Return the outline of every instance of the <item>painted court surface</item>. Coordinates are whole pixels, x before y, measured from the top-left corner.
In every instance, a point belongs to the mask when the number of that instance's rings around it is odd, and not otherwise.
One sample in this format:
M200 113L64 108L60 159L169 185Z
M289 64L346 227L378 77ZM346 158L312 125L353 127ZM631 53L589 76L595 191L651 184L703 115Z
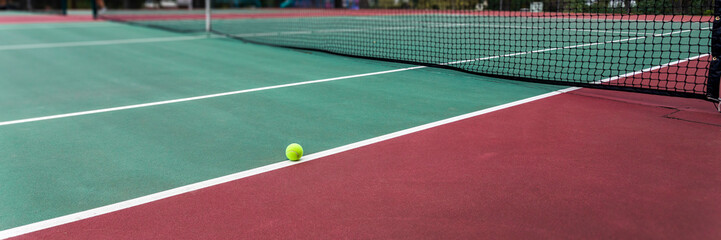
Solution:
M476 76L452 71L261 46L223 38L179 34L106 22L98 22L79 16L73 18L0 15L0 212L0 238L37 239L126 239L351 238L452 239L573 238L717 239L721 235L721 115L706 101L534 84ZM294 141L303 145L307 155L298 163L285 162L283 148Z

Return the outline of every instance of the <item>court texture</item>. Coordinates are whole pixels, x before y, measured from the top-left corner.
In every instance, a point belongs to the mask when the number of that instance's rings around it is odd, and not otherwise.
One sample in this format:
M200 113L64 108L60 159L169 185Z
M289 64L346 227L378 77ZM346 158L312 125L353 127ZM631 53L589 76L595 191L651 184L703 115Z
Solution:
M441 68L350 57L318 51L283 48L245 42L226 36L176 32L93 19L86 12L59 16L0 12L0 238L24 239L558 239L721 239L721 116L711 102L695 99L515 81ZM687 56L681 51L664 62L649 60L644 68L612 72L609 85L640 74L676 72L709 59L709 55ZM306 152L299 162L285 160L285 146L299 142ZM239 33L263 43L276 43L272 35ZM534 75L534 69L523 69L521 74ZM486 61L504 61L501 56ZM255 31L275 31L272 27Z

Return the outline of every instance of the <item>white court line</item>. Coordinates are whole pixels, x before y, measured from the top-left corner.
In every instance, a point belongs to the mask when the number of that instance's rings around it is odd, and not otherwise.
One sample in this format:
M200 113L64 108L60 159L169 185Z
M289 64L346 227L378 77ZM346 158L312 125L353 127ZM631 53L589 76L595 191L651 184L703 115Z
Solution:
M506 24L488 24L470 23L462 24L440 24L444 26L461 26L484 27L509 28L527 29L550 30L570 31L589 32L615 33L621 34L634 35L651 35L650 33L646 33L623 31L601 30L582 29L576 28L552 28L540 26L535 27L531 26L508 25ZM542 25L545 23L532 23L530 25Z
M121 202L89 210L26 225L14 228L0 232L0 239L8 238L77 221L117 211L194 191L256 175L298 164L305 163L320 158L398 137L431 128L496 111L553 96L566 92L575 90L580 88L569 88L552 92L490 108L454 117L392 133L343 146L312 154L303 157L301 161L297 162L285 161L229 175L192 184Z
M115 27L127 26L128 25L116 24L111 24L107 22L92 22L90 23L78 23L74 24L66 23L54 23L50 24L46 23L38 24L30 24L8 25L0 25L0 30L21 30L44 29L53 29L76 28L80 28Z
M578 87L572 87L486 109L446 119L396 132L358 142L309 155L299 162L285 161L229 175L192 184L137 198L97 208L59 217L0 231L0 239L13 237L101 215L152 202L193 191L259 174L302 163L368 145L435 127L523 104L554 96L559 94L578 90ZM319 80L253 89L174 100L91 111L12 121L0 123L0 126L28 122L82 115L164 104L237 94L243 92L264 90L322 82L334 81L330 79ZM423 65L415 67L335 78L334 80L404 71L425 68ZM702 57L703 55L686 59L667 64L661 65L666 67ZM635 72L637 74L660 68L658 66ZM618 76L597 81L600 82L608 82L619 78ZM516 54L511 54L512 56L542 51L538 50ZM629 76L629 73L620 76Z
M296 35L320 33L351 32L358 32L378 30L401 30L412 29L446 27L489 27L508 28L531 29L542 29L566 31L589 32L608 33L632 35L651 36L655 37L659 36L702 30L709 30L711 27L697 29L693 29L659 34L644 32L621 31L605 30L597 30L573 28L559 28L555 29L542 27L523 26L500 24L489 24L467 23L441 23L429 22L422 26L383 27L371 28L339 29L324 29L300 31L272 32L262 33L253 33L229 34L227 35L238 37L261 37L285 35Z
M393 70L369 73L347 76L309 81L280 85L243 90L220 93L200 96L162 101L117 107L78 112L40 117L16 120L0 122L0 126L39 121L78 116L101 113L124 110L153 106L182 102L211 98L273 89L333 81L337 80L377 75L395 72L405 71L425 68L425 66L417 66L413 67ZM477 61L481 61L506 57L510 57L528 54L567 49L599 45L618 42L631 41L648 38L649 37L637 37L633 38L623 39L618 40L595 43L545 49L501 55L487 57L468 60L449 62L440 65L453 65L457 64ZM687 31L680 31L664 34L658 34L653 36L661 36L670 34L688 32Z
M420 26L407 26L387 27L365 28L358 28L324 29L320 29L301 31L262 32L258 33L250 33L228 34L229 36L250 38L248 37L262 37L286 35L310 35L316 33L330 33L353 32L361 32L381 30L404 30L413 29L434 28L457 27L485 27L508 28L552 30L568 31L589 32L612 33L630 35L651 35L652 33L629 32L625 31L590 30L588 29L566 28L551 29L542 27L533 27L509 25L491 24L461 23L430 23Z
M701 55L692 57L672 62L664 64L634 72L629 73L622 75L617 76L593 82L592 84L600 84L608 82L617 80L617 79L629 77L631 76L654 71L663 68L694 60L704 57L710 56L712 54L703 54Z
M323 151L305 156L300 162L285 161L229 175L192 184L133 199L89 210L30 224L10 229L4 231L0 231L0 239L17 236L97 216L152 202L190 192L264 173L298 164L300 164L321 158L380 142L417 132L466 119L539 100L560 94L577 90L582 88L575 87L571 87L509 103L486 109L450 118L407 129L354 143ZM628 77L628 74L618 76L601 80L598 82L608 82L619 78L622 76ZM673 66L705 55L703 55L674 62ZM635 74L650 71L650 69L658 69L658 66L635 72ZM664 64L665 68L672 65Z
M141 43L164 42L181 41L205 39L213 36L203 35L198 35L194 36L166 37L131 39L111 40L89 41L74 42L54 43L23 44L13 45L0 46L0 51L15 50L36 49L49 48L70 47L91 46L108 45L131 44Z
M108 45L131 44L141 43L164 42L180 41L195 40L207 38L221 38L221 36L210 35L202 35L191 36L169 37L148 38L134 39L108 40L93 41L53 43L24 44L0 46L0 51L14 50L35 49L50 48L69 47L92 46ZM229 36L244 37L257 37L283 35L311 34L315 31L295 31L291 32L252 33L246 34L228 34ZM383 27L375 29L339 29L317 30L317 32L353 32L369 30L393 30L415 28L417 27ZM638 40L646 37L634 38L582 45L573 46L573 47L597 45L615 42ZM696 30L685 30L681 31L650 35L654 37L694 31ZM561 29L559 30L588 31L581 29ZM621 32L617 32L627 34L637 34L641 35L643 33ZM459 62L477 61L478 59L464 60ZM557 49L547 49L538 51L546 51L559 50ZM448 27L444 24L439 24L439 27ZM707 30L712 28L710 27L700 29L700 30ZM499 57L505 57L510 55L504 55Z
M354 78L377 75L395 72L405 71L425 68L425 66L418 66L414 67L392 70L369 73L347 76L309 81L250 89L234 91L207 95L185 98L132 105L101 109L48 116L8 121L0 122L0 126L39 121L78 116L101 113L124 110L153 106L182 102L211 98L238 94L252 92L281 88L310 84L326 82L344 79ZM552 51L563 49L568 49L613 43L618 42L631 41L648 38L652 35L647 37L639 37L602 42L554 48L545 49L523 52L466 60L450 62L441 64L442 65L453 65L463 63L488 60L505 57L510 57L528 54ZM657 34L652 36L662 36L677 33L683 33L691 30L686 30L662 34Z
M101 207L38 222L2 231L0 231L0 239L13 237L89 218L133 207L209 187L291 166L311 161L320 158L354 149L420 131L439 126L504 109L542 99L578 89L577 87L572 87L501 105L419 126L343 146L308 155L298 162L284 161L225 176L204 181L125 201Z
M693 31L691 30L684 30L682 31L678 31L660 34L655 34L650 36L642 37L638 37L623 39L602 42L583 44L561 47L536 50L524 52L514 53L503 55L493 56L474 59L457 61L453 62L446 63L440 65L452 65L462 63L487 60L505 57L509 57L528 54L559 50L564 49L569 49L600 45L623 42L639 40L644 39L651 37L656 37L677 34Z
M86 115L132 109L154 106L191 101L212 98L245 93L261 91L282 88L333 81L345 79L356 78L412 70L423 68L427 68L424 66L413 67L375 72L369 73L346 76L308 81L279 85L264 87L228 92L206 95L170 100L139 104L85 111L32 118L8 121L0 122L0 126L10 125L24 123L55 119Z

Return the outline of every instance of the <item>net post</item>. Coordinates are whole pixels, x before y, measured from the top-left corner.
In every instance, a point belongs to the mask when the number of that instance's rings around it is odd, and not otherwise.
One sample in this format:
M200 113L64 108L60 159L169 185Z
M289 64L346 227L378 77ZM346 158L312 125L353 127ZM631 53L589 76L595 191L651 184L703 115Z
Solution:
M96 0L90 0L91 7L92 11L92 15L93 19L97 19L98 16L98 12Z
M60 3L61 7L60 5L61 11L61 15L67 15L67 0L61 0Z
M714 11L712 31L711 48L711 56L712 58L710 63L707 84L707 95L710 100L719 101L719 87L721 80L721 0L714 0L713 7Z
M211 31L211 0L205 0L205 30L208 35Z

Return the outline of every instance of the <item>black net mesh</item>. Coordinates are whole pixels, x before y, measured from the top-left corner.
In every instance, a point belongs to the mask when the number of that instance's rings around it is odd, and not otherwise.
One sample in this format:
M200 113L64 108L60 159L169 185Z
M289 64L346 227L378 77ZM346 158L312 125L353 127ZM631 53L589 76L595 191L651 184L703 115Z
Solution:
M714 0L554 0L538 1L516 0L447 0L315 0L260 1L248 0L214 0L212 4L212 32L218 34L254 43L329 52L343 55L455 69L473 73L517 80L631 91L705 99L718 97L717 81L709 81ZM206 24L203 3L195 1L178 7L146 9L120 9L111 7L101 18L126 22L181 32L204 32Z

